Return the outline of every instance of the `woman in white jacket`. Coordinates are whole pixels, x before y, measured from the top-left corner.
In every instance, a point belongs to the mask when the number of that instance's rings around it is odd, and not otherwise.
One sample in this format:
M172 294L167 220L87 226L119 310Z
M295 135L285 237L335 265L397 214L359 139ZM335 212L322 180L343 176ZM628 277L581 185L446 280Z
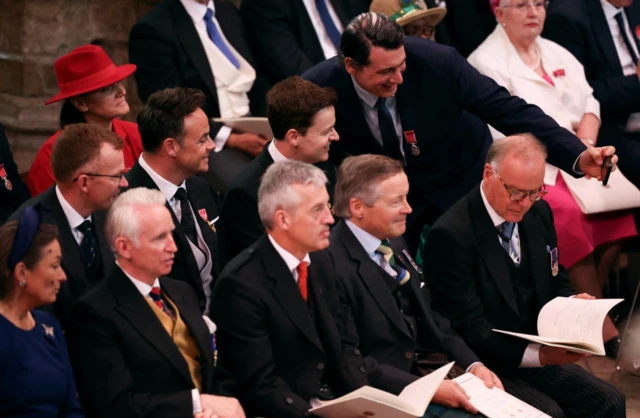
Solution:
M583 67L571 53L554 42L541 38L548 2L544 0L496 0L495 11L498 24L495 30L469 57L469 62L483 74L490 77L516 95L530 103L538 106L565 128L573 132L588 146L596 145L600 125L600 107L585 77ZM600 298L613 263L619 253L622 239L638 235L631 211L608 212L596 215L584 215L567 186L560 171L547 163L545 184L549 192L545 198L552 208L558 239L560 262L568 268L571 284L578 293L588 293ZM614 355L617 350L618 331L609 319L605 324L604 339L610 355ZM493 129L494 139L503 136Z

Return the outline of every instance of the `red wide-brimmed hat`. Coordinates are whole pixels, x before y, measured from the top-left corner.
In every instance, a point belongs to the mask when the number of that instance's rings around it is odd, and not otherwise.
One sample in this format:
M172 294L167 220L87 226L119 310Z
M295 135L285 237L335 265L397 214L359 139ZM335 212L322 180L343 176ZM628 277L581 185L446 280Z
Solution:
M135 64L127 64L116 67L104 50L98 46L92 45L84 45L73 50L67 54L57 59L54 64L58 85L60 92L45 103L49 104L95 90L105 87L122 80L132 74L137 69Z

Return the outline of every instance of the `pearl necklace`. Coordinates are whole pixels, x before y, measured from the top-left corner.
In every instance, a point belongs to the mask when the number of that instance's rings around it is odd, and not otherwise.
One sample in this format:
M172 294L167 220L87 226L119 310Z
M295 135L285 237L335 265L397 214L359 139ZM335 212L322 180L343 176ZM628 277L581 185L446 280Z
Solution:
M535 66L531 67L532 66L527 65L528 67L535 71L539 66L540 68L541 60L541 56L540 52L535 44L533 45L537 55L537 60Z

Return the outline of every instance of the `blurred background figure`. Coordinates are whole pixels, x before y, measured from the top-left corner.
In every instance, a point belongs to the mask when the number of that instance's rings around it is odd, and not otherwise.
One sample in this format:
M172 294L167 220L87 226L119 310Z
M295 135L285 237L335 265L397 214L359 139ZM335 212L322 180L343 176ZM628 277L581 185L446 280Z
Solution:
M20 178L17 165L14 161L10 146L3 127L0 123L0 227L4 223L15 210L25 201L29 199L29 190Z
M593 95L593 90L586 80L583 67L570 52L553 42L540 37L545 21L548 0L501 0L495 11L498 24L494 31L469 58L469 62L483 74L492 78L510 92L541 108L559 124L575 134L588 146L594 146L599 137L600 121L600 105ZM588 293L600 298L613 264L621 250L621 240L638 235L632 211L619 211L587 216L582 212L558 168L546 164L545 183L548 193L545 199L553 210L555 228L557 232L560 263L568 269L571 285L579 293ZM606 320L603 340L607 341L608 355L617 355L618 332L611 320ZM499 132L492 131L495 138L503 137Z
M37 418L80 418L84 416L76 398L76 390L63 332L57 320L52 314L35 309L41 306L54 303L61 285L67 279L61 265L61 250L56 226L40 223L40 217L36 208L30 207L24 210L19 220L7 223L0 228L0 297L0 385L0 417Z
M447 10L443 7L435 7L429 8L424 0L373 0L369 11L387 15L401 26L407 36L416 36L434 41L435 37L436 25L442 21L447 14Z
M104 50L100 46L84 45L57 59L54 65L59 89L59 93L47 101L46 105L64 100L60 116L60 127L80 123L86 123L102 127L116 133L124 142L123 151L126 169L130 168L142 151L142 144L136 123L119 120L119 118L129 113L129 106L126 99L126 91L122 81L136 71L136 65L127 64L116 67ZM60 129L45 142L38 152L29 170L28 185L33 197L41 193L56 183L50 163L53 146L60 134Z

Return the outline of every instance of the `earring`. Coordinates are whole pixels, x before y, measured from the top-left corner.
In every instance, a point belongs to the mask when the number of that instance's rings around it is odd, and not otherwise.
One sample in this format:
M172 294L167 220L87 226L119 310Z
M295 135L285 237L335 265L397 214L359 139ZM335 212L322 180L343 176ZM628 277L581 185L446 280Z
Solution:
M24 280L20 280L19 282L19 286L22 288L26 288L27 284L28 283Z
M502 23L502 26L505 27L506 27L506 23Z

